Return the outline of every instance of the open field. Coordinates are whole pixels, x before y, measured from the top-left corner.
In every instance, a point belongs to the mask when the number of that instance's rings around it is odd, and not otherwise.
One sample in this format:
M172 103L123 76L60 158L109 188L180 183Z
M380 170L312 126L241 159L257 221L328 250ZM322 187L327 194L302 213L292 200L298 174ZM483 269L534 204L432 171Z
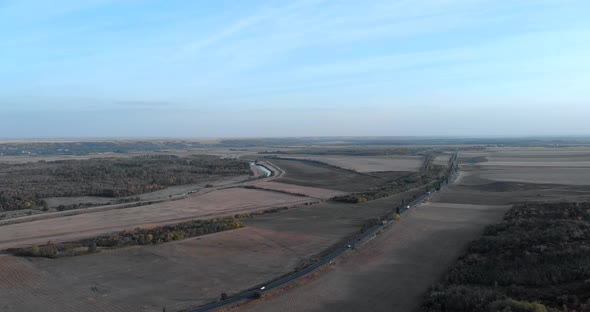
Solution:
M590 200L590 168L587 164L590 160L590 150L570 149L528 149L512 148L508 149L471 152L461 152L460 157L475 159L479 158L482 162L466 163L460 164L461 170L456 183L452 187L453 192L448 192L440 195L445 201L460 203L474 203L478 204L489 203L503 204L526 201Z
M285 183L313 187L323 188L347 192L354 192L366 190L372 187L380 185L387 181L382 178L376 177L337 168L316 163L296 160L273 159L269 161L284 170L285 174L275 181Z
M509 206L437 204L429 203L420 206L403 217L401 221L357 250L340 259L317 279L294 289L284 295L257 303L239 310L248 311L276 311L277 307L281 307L281 311L405 311L413 311L419 306L423 294L458 256L467 242L478 235L484 225L499 220Z
M589 150L545 149L528 150L524 149L508 149L504 150L493 150L482 154L481 152L473 153L465 152L461 153L461 157L478 157L485 156L486 161L467 165L462 180L462 184L484 184L490 181L542 184L581 185L590 185L590 154ZM471 171L477 171L475 176Z
M257 303L247 304L241 311L273 311L278 307L285 311L417 311L429 287L434 284L460 254L470 240L478 237L485 225L500 221L503 214L513 203L528 200L542 200L553 201L590 199L590 188L574 178L570 180L570 184L549 184L534 180L535 176L542 175L548 180L566 181L562 179L571 163L559 168L558 163L565 159L580 163L581 169L589 159L588 152L546 151L539 156L546 162L556 163L555 169L547 171L545 167L517 166L504 166L503 170L479 163L461 165L461 171L456 183L434 197L432 201L421 205L402 217L402 221L393 225L390 229L341 260L316 279L303 284L284 294ZM526 162L534 159L534 152L511 149L500 155L494 151L485 151L475 154L461 153L462 157L484 157L496 162L500 156L518 158ZM510 181L514 174L525 176L531 175L527 183L517 183ZM488 179L491 170L499 180Z
M381 156L354 156L332 155L304 155L290 154L283 157L287 158L304 159L318 161L334 166L365 173L370 172L393 171L414 172L419 171L424 161L424 157L420 156L401 156L397 155Z
M411 198L414 192L362 204L325 203L244 219L245 228L154 246L106 251L91 255L53 260L35 258L30 261L10 256L0 256L10 267L4 269L14 271L15 262L22 271L44 277L38 282L41 295L17 289L5 294L7 311L37 310L42 307L47 311L81 311L76 309L90 301L95 303L86 307L85 311L117 311L162 311L162 307L166 307L167 311L176 311L190 306L203 304L216 300L223 291L229 294L239 292L287 273L301 266L323 251L343 242L346 238L358 232L367 220L392 211L394 205L403 198ZM2 283L9 285L17 283L25 272L5 275ZM70 294L68 306L59 306L59 300L47 304L48 296L62 298Z
M434 165L445 166L445 167L449 166L449 163L452 156L452 154L442 154L436 156L433 162Z
M244 183L244 185L249 185L264 189L273 190L295 194L300 194L315 198L324 199L328 199L336 196L340 196L346 194L345 192L338 191L313 187L309 187L291 184L277 182L271 181L262 180L258 181L255 181Z
M68 240L142 226L161 225L193 219L256 211L294 205L299 207L242 219L245 228L151 246L126 248L77 257L52 260L17 258L0 254L0 311L157 311L175 311L217 300L223 292L230 295L255 287L297 269L344 242L378 217L394 211L403 198L407 201L420 192L416 190L359 204L326 202L310 205L303 204L329 198L336 194L365 191L412 172L361 173L316 163L294 160L268 159L279 168L276 177L244 183L272 191L240 188L205 189L184 199L157 204L0 226L0 248L44 243L48 240ZM490 149L461 152L462 162L456 183L402 217L401 221L364 245L338 259L317 278L282 295L244 306L244 311L413 311L421 304L422 297L456 259L468 242L479 235L486 224L497 222L512 203L528 200L590 200L590 184L586 169L590 170L590 149ZM250 157L252 149L230 151L227 155ZM440 155L433 162L444 163L447 155ZM359 156L356 164L361 165L366 156Z
M182 200L172 201L150 205L130 208L110 210L8 225L0 226L0 250L13 247L44 243L49 240L58 241L71 240L139 227L176 223L190 219L205 218L257 211L275 207L290 206L315 201L315 199L267 191L238 188L232 188L194 195Z

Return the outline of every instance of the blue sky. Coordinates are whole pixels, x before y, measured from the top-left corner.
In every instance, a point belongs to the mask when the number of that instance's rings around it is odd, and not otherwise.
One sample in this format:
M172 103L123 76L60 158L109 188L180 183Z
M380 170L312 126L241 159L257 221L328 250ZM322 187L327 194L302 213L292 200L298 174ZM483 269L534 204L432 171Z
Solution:
M368 135L457 135L461 136L590 135L590 33L590 1L547 0L525 1L434 0L408 1L383 0L361 1L296 0L274 1L216 1L68 0L60 1L0 0L0 137L17 138L58 137L198 137Z

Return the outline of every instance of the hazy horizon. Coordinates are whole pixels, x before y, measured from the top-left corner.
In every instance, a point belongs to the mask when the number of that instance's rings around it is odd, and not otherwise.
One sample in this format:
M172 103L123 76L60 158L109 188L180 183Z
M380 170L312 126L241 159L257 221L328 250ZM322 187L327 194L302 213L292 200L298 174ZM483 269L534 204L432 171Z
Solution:
M105 0L48 2L27 0L0 2L0 139L70 138L208 138L354 136L477 137L590 136L590 92L590 22L587 18L589 1L392 1L378 0L369 2L308 0L292 1L165 1L113 1Z

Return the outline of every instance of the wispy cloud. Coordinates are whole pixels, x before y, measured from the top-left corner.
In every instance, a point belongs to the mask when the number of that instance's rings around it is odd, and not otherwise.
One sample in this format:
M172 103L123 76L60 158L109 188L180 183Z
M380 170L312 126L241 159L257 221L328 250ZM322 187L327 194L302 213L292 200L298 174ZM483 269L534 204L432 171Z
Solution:
M227 111L238 121L253 119L264 108L265 118L275 113L278 125L288 118L294 130L301 124L293 119L315 113L314 120L334 120L329 112L342 106L340 120L356 120L354 112L368 105L383 109L379 113L385 120L388 115L411 117L423 115L424 105L439 105L438 100L443 99L445 112L486 103L486 110L493 110L495 103L525 104L534 112L534 104L546 99L588 103L590 36L590 24L587 17L590 3L582 0L497 1L489 0L389 0L357 1L295 0L285 1L253 0L246 3L230 1L141 1L75 0L52 1L0 1L0 117L5 111L30 113L36 110L76 111L81 114L119 112L123 115L138 110L157 119L167 114L184 118L188 130L194 123L194 115L185 112L206 112L199 119L210 127L227 122ZM334 132L342 129L334 122ZM368 123L362 126L382 127ZM232 8L222 7L233 2Z
M299 0L284 6L278 7L265 7L257 9L254 13L248 16L242 17L233 22L216 32L204 38L200 38L190 42L181 47L177 53L171 57L171 60L176 61L193 56L201 50L210 47L246 30L262 23L279 19L297 9L307 7L319 3L324 0Z

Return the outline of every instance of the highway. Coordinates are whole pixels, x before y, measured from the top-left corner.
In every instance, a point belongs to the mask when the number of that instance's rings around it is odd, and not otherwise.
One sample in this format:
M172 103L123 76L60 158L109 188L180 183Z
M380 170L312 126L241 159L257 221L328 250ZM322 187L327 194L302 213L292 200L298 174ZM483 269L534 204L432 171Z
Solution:
M234 304L243 300L258 298L262 293L284 285L310 273L315 270L330 262L365 239L374 235L385 226L384 224L378 223L323 258L319 261L309 266L302 270L263 286L257 289L253 289L238 295L226 299L222 301L215 302L190 310L190 312L199 312L210 311L228 305ZM441 190L449 184L453 182L456 176L458 151L452 157L450 161L449 174L446 178L441 178ZM400 209L400 214L403 214L420 203L434 195L437 191L429 191L406 205ZM388 224L394 220L393 214L386 219Z

